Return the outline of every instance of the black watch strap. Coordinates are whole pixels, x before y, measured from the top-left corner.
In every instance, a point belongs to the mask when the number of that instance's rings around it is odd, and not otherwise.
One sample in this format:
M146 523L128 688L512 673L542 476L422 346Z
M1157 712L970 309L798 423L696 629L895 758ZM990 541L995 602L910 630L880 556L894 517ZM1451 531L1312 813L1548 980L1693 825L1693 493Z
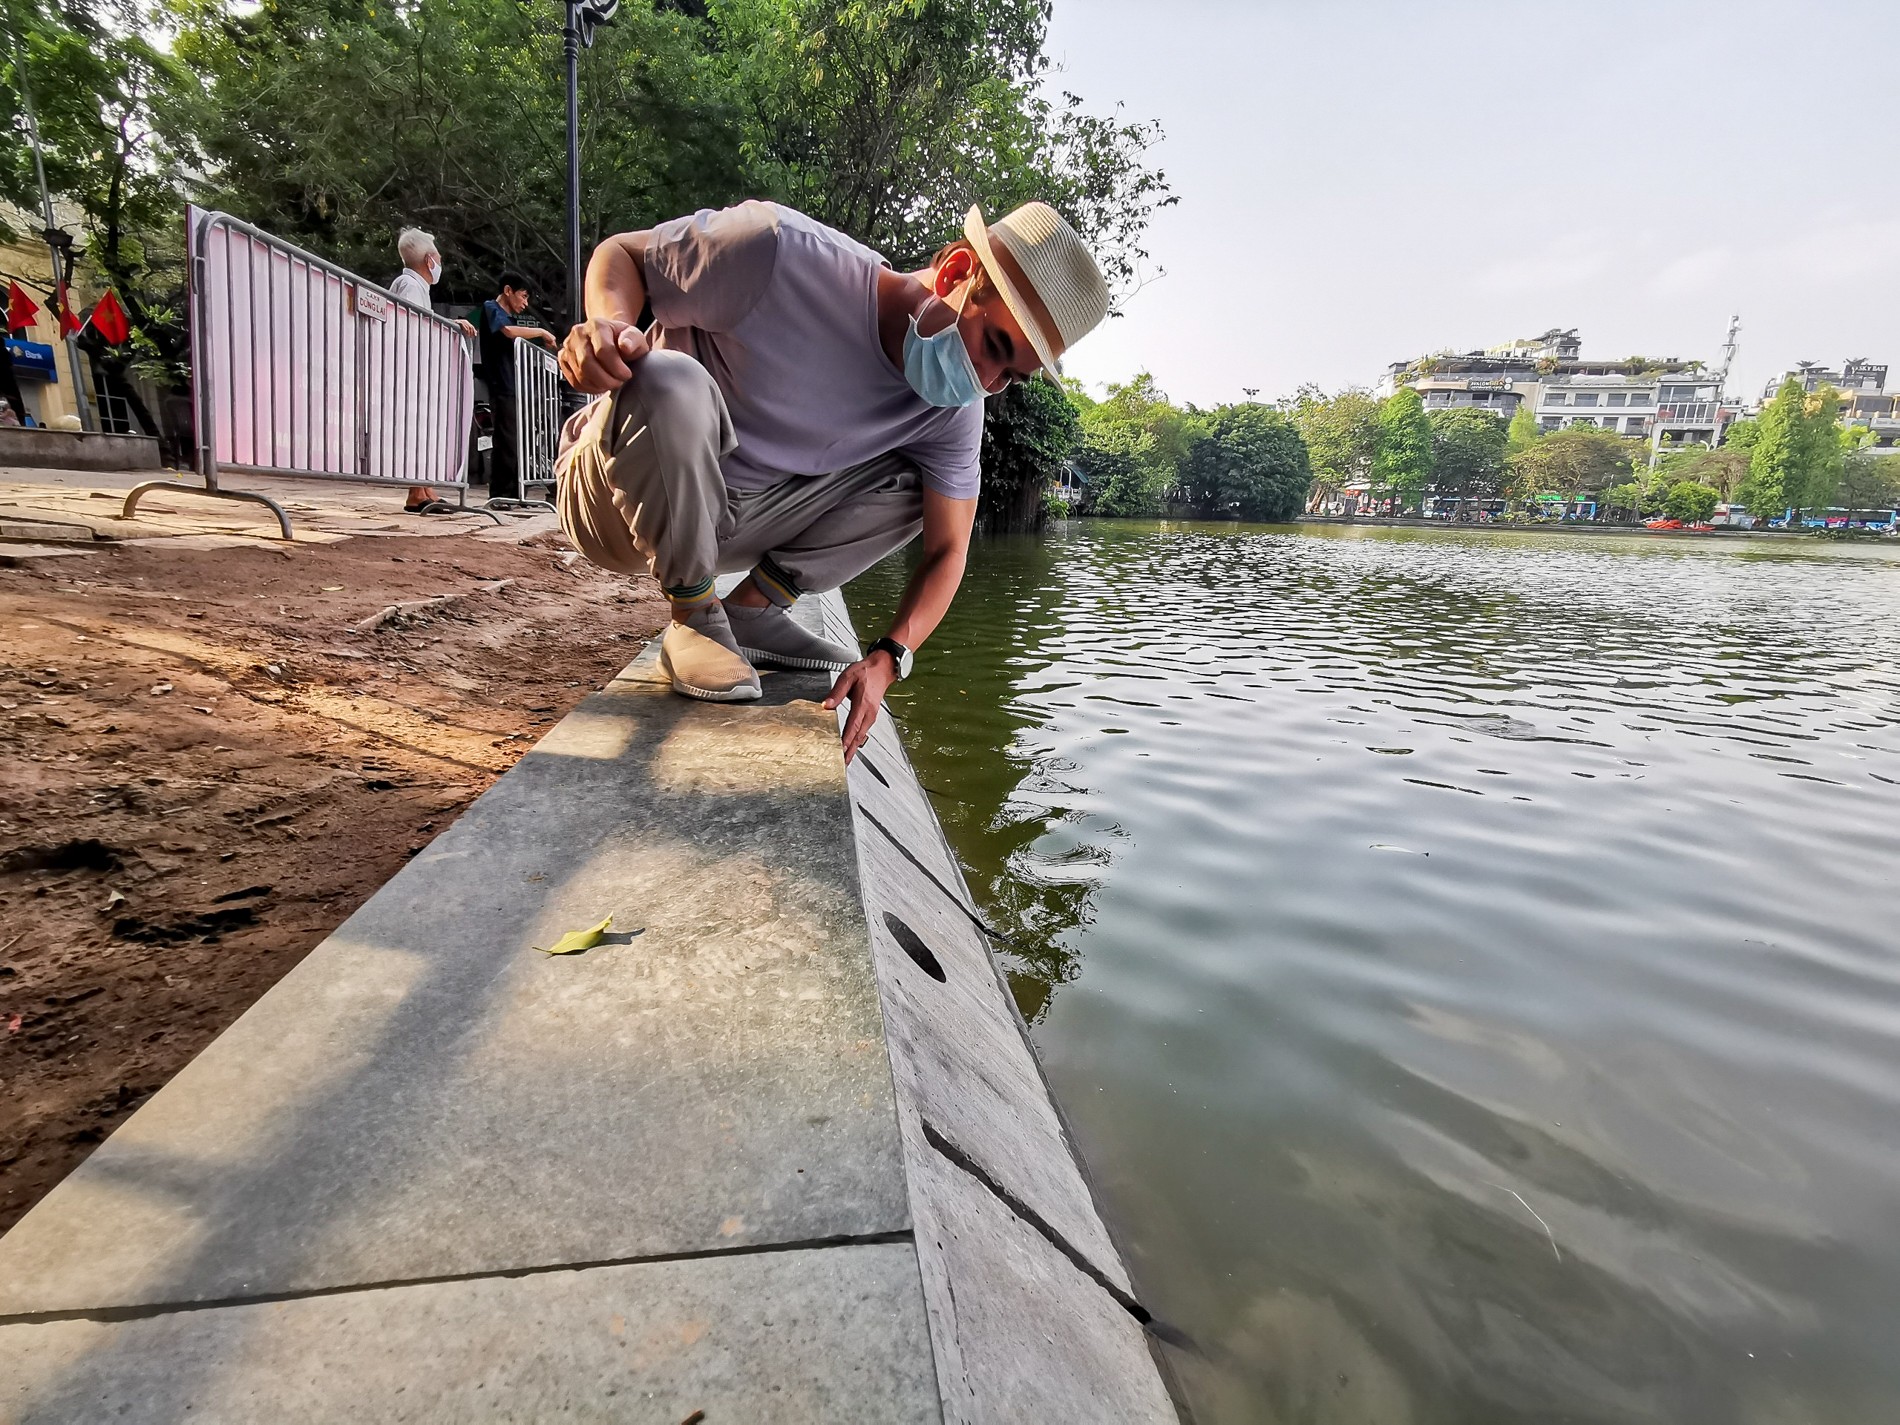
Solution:
M876 640L869 646L867 653L881 651L888 653L892 659L900 680L908 676L912 659L912 651L894 639L885 635Z

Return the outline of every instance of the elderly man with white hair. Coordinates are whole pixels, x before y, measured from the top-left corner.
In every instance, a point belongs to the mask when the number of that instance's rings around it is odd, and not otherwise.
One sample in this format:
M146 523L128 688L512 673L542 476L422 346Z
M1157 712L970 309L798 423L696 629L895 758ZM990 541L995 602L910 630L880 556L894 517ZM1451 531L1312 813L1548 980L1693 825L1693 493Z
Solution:
M398 253L405 267L389 285L390 292L404 302L425 311L433 311L429 293L431 285L440 279L442 267L439 251L433 235L416 227L401 230L397 240ZM410 486L404 509L408 512L420 513L439 501L436 492L429 485ZM476 329L465 319L458 322L465 336L476 337Z

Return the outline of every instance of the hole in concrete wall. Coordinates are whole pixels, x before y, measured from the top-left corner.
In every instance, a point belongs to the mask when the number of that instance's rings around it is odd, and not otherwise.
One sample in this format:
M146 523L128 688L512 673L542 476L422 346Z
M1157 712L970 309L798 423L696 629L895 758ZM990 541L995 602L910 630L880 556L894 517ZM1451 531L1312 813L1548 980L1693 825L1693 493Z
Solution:
M939 982L946 982L947 976L934 954L911 927L893 913L887 912L883 916L887 927L905 953L926 973Z
M890 783L881 771L861 750L857 760L869 771L871 775L883 785L889 787Z

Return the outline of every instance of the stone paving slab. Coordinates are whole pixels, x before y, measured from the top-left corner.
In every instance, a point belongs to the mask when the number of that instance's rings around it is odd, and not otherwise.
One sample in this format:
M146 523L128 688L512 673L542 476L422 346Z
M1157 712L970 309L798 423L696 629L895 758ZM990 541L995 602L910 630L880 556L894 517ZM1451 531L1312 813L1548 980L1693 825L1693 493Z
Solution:
M832 1422L1149 1422L1176 1418L1128 1278L981 934L960 872L888 717L846 779L823 675L766 673L762 703L713 706L672 697L652 649L565 719L515 768L0 1241L0 1420L579 1420ZM576 957L548 958L530 948L613 913L610 942ZM854 637L841 600L830 594L799 605L801 622L842 642Z
M79 557L91 555L99 551L96 544L63 543L51 545L30 543L12 543L0 542L0 565L18 565L45 559Z
M798 695L823 691L824 680L772 675L768 704L700 705L672 696L648 660L581 704L485 796L115 1133L0 1242L0 1315L211 1301L403 1280L899 1232L910 1226L890 1077L858 886L854 840L833 715ZM614 942L574 957L547 957L531 948L613 914Z
M583 1420L675 1425L702 1409L708 1425L750 1425L794 1421L826 1425L904 1425L940 1419L914 1252L905 1242L706 1258L396 1287L112 1321L74 1320L0 1326L0 1421L45 1425L112 1420L137 1425L177 1422L431 1422Z

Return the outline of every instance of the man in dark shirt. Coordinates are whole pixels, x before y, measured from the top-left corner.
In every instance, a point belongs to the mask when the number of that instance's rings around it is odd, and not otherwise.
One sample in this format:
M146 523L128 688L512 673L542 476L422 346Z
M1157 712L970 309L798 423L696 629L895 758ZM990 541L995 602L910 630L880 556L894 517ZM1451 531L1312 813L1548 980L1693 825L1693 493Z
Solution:
M480 357L494 424L489 479L489 498L521 499L521 490L516 455L516 407L513 340L517 338L540 341L552 351L557 344L551 331L512 323L529 307L527 278L512 270L501 273L498 296L483 304L479 326Z

